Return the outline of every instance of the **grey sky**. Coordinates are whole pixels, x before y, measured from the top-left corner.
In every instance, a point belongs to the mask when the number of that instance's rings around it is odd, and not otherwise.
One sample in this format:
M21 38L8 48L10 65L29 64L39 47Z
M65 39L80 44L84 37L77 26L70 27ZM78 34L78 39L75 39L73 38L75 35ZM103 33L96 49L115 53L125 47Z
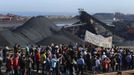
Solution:
M133 13L134 15L134 0L0 0L0 12L77 12L78 7L79 8L83 8L87 11L91 13L104 12L115 12L115 11L119 12L128 13Z

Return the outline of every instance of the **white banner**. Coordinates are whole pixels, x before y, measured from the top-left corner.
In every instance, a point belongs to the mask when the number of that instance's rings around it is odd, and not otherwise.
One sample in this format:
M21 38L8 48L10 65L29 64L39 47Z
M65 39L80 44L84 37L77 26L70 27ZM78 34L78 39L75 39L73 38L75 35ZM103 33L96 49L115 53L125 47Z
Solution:
M92 33L88 31L86 31L85 37L85 41L93 44L98 46L108 48L112 48L112 37L111 36L106 38L100 35L97 35Z

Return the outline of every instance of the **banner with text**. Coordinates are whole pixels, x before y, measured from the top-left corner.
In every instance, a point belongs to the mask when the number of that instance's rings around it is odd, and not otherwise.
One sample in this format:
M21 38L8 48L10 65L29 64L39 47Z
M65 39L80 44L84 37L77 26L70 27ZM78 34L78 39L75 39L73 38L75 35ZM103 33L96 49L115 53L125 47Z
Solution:
M111 36L106 38L100 35L97 35L92 33L88 31L86 31L85 37L85 41L93 44L98 46L108 48L112 48L112 37Z

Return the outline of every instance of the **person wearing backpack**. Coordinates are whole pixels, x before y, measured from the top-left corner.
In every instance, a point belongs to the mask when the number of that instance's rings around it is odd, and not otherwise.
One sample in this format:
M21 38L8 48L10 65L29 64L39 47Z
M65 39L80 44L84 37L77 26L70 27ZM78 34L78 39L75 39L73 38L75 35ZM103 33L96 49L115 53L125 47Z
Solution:
M83 75L83 73L85 62L82 56L80 56L77 60L77 64L78 68L77 75L79 75L80 71L81 73L81 75Z

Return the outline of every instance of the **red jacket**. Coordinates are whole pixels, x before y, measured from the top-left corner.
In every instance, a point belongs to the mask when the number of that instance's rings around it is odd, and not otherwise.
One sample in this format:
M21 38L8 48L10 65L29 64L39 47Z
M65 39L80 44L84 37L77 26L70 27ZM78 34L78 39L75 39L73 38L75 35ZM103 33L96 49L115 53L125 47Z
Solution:
M17 57L13 58L13 69L15 69L15 70L19 68L19 59L20 58Z
M36 61L39 62L40 60L40 53L38 51L35 55Z

